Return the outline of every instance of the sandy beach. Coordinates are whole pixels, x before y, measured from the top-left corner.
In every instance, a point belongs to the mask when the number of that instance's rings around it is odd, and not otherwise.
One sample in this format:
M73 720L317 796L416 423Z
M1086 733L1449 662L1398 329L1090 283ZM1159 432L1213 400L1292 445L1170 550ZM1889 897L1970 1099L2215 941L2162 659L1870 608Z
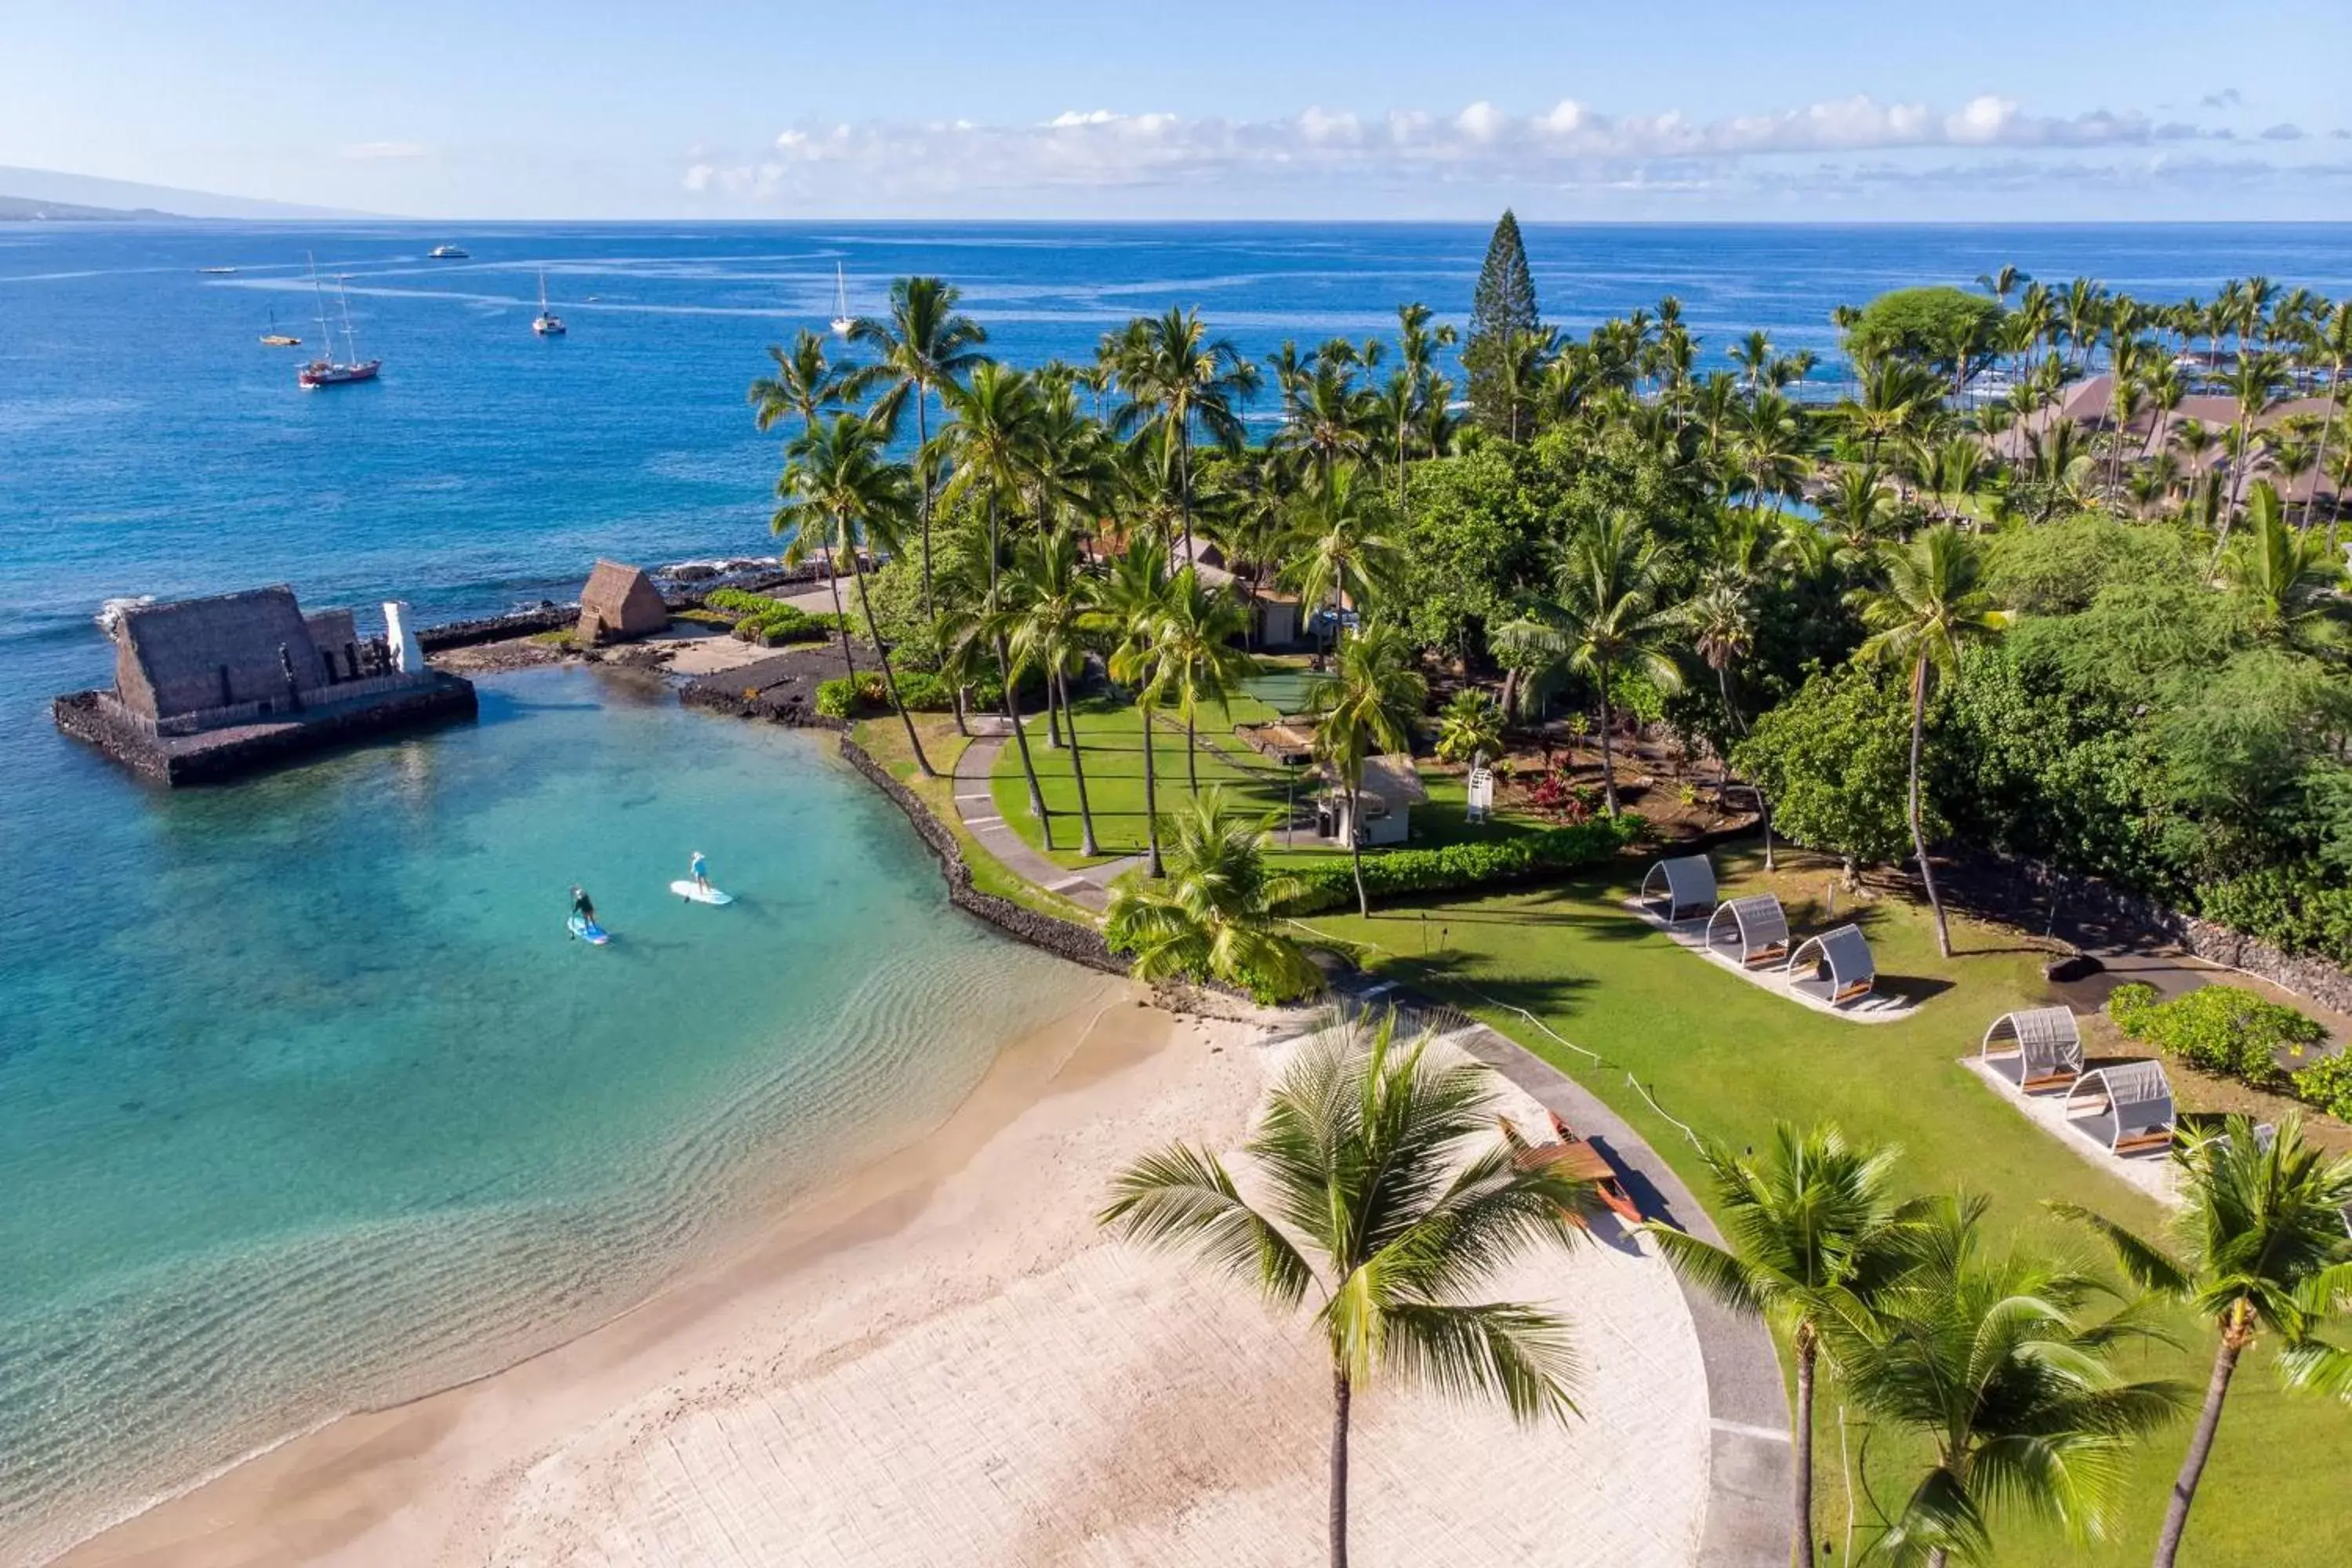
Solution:
M1091 1221L1114 1169L1170 1137L1234 1148L1297 1022L1204 1020L1161 1012L1126 982L1104 980L1081 1009L1007 1052L969 1102L922 1143L797 1208L739 1256L570 1344L485 1380L389 1411L352 1417L282 1446L84 1544L60 1560L70 1565L923 1563L1294 1564L1320 1556L1328 1415L1327 1374L1302 1321L1278 1320L1244 1290L1106 1237ZM1498 1295L1553 1301L1570 1317L1585 1369L1578 1422L1521 1430L1498 1413L1388 1389L1358 1396L1354 1555L1367 1565L1489 1561L1683 1565L1696 1552L1708 1480L1707 1411L1697 1342L1683 1299L1664 1267L1612 1229L1571 1254L1544 1254L1499 1284ZM1536 1110L1501 1085L1500 1109L1533 1124Z

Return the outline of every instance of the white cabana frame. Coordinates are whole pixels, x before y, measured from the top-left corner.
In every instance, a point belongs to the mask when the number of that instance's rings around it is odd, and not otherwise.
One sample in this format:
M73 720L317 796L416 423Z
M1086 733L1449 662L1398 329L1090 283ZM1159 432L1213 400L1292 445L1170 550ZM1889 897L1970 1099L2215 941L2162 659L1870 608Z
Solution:
M2065 1110L2070 1124L2120 1156L2168 1151L2173 1141L2177 1114L2172 1090L2161 1064L2152 1058L2109 1065L2080 1074L2067 1091Z
M2071 1008L2063 1005L2015 1011L2002 1015L1987 1029L1979 1052L1987 1067L2025 1093L2068 1088L2082 1073L2084 1061L2079 1023Z
M1790 990L1819 998L1836 1007L1869 995L1875 984L1874 962L1867 942L1858 926L1849 924L1805 939L1790 956L1787 966Z
M1706 933L1707 950L1736 957L1743 968L1778 961L1788 952L1789 931L1785 912L1777 895L1768 893L1728 900L1717 908L1708 921Z
M1654 863L1645 874L1638 894L1640 901L1654 908L1670 925L1712 910L1718 900L1717 884L1710 861L1704 856L1664 858ZM1654 885L1663 883L1661 889L1654 894ZM1685 910L1694 911L1694 916L1685 916Z

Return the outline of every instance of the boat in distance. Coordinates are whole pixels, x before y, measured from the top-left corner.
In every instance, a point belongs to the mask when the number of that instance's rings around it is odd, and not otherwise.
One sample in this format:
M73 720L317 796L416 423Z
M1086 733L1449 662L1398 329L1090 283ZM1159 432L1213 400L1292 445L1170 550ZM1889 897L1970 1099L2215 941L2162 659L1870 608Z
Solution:
M461 247L451 244L444 244L436 247L428 252L428 259L461 259L469 258L470 253Z
M346 292L341 276L337 281L347 357L339 361L332 356L333 331L328 317L323 289L312 256L310 267L318 300L322 352L320 357L298 368L298 385L306 390L377 380L382 365L381 358L359 360Z
M562 319L551 311L548 305L543 268L539 274L539 312L531 323L533 332L543 337L562 336L566 334L567 329Z

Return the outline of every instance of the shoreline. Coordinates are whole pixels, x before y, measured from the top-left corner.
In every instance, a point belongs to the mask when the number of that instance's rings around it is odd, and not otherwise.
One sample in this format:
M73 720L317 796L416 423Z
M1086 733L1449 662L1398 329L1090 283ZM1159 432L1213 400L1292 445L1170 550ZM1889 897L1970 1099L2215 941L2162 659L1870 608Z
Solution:
M1097 1041L1097 1028L1116 1008L1146 1012L1160 1028L1143 1054L1163 1048L1184 1020L1146 1004L1139 988L1105 976L1080 1005L1001 1051L975 1089L934 1127L895 1147L884 1148L799 1205L742 1225L743 1237L728 1255L705 1260L594 1327L509 1365L388 1407L352 1411L288 1435L163 1494L45 1561L61 1568L116 1563L281 1563L338 1552L400 1511L383 1486L430 1458L436 1442L461 1424L475 1404L497 1404L566 1380L582 1362L590 1369L625 1367L667 1342L709 1338L747 1291L823 1260L829 1252L887 1237L907 1204L956 1174L997 1133L1079 1068L1073 1083L1118 1068L1137 1041L1122 1032ZM289 1492L306 1503L283 1518Z

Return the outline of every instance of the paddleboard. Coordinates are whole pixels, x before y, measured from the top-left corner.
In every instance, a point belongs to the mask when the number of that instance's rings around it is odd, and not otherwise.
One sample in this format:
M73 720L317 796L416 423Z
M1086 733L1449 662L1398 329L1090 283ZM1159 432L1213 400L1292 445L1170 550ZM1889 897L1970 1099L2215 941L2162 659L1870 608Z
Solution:
M692 879L678 879L668 884L672 892L688 900L716 906L725 906L734 901L731 895L714 888L706 889L698 887Z
M609 933L599 925L589 921L575 913L567 920L567 928L572 936L594 945L603 945L609 941Z

